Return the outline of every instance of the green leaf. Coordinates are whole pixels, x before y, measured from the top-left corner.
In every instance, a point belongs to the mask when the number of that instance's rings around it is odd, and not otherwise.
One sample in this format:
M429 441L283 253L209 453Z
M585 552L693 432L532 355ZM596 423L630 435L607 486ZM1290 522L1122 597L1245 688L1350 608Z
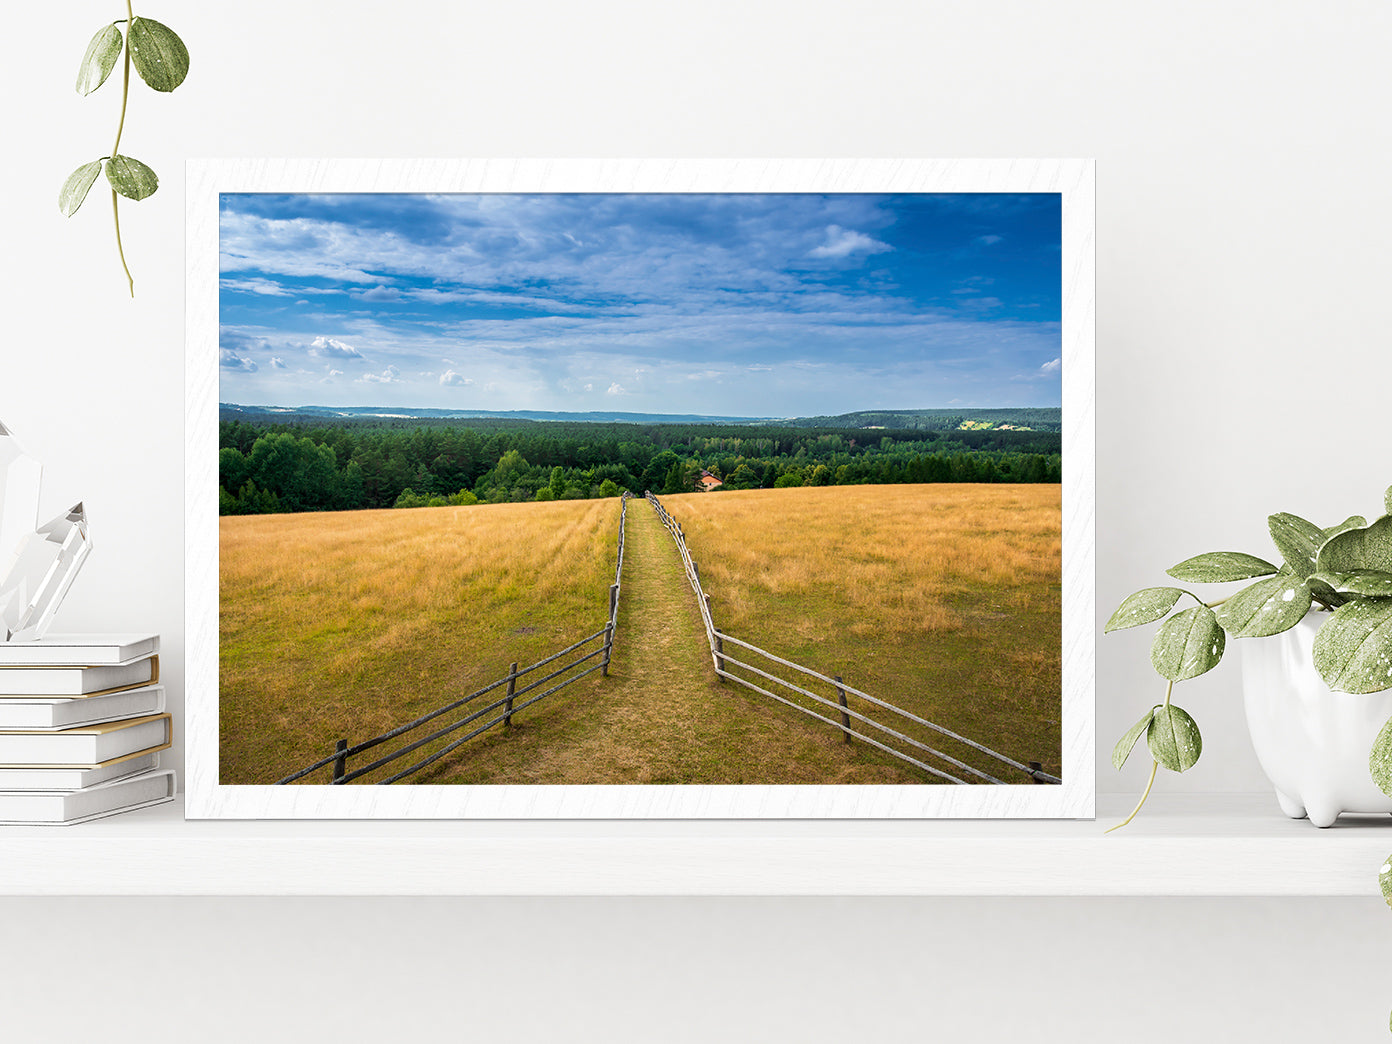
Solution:
M107 25L97 32L89 43L80 66L75 88L80 95L86 96L101 86L111 73L121 53L123 45L123 37L116 25Z
M1330 538L1320 550L1317 563L1319 573L1344 573L1367 569L1392 572L1392 516L1386 516L1363 528L1353 528Z
M1153 665L1160 675L1171 681L1186 680L1205 673L1220 662L1225 646L1225 634L1211 609L1201 606L1178 613L1166 620L1157 633L1152 645L1151 656Z
M1241 580L1278 573L1277 567L1259 558L1239 552L1211 552L1188 559L1167 570L1168 575L1180 581L1214 583Z
M1176 772L1182 772L1192 767L1199 759L1202 749L1202 741L1198 727L1193 718L1177 706L1165 705L1156 710L1146 732L1147 743L1154 759L1166 768Z
M1389 855L1384 861L1379 871L1379 886L1385 901L1392 908L1392 855Z
M1304 618L1311 605L1311 593L1304 581L1288 574L1258 581L1233 595L1217 609L1215 616L1226 632L1236 638L1269 636L1287 630Z
M142 79L156 91L171 92L182 83L189 71L189 56L187 48L177 34L161 23L145 17L136 17L130 27L131 59Z
M1392 687L1392 599L1369 599L1349 602L1339 608L1317 633L1313 645L1313 664L1333 690L1357 694L1378 692Z
M1268 520L1270 534L1291 572L1302 579L1314 571L1318 550L1326 538L1324 530L1303 518L1287 513L1279 513L1270 516Z
M1155 711L1153 707L1147 714L1134 725L1128 731L1118 742L1114 748L1111 757L1111 761L1115 769L1121 770L1142 733L1146 732L1154 716Z
M141 200L153 194L158 187L158 179L154 171L143 163L130 157L119 155L109 158L106 164L106 177L116 192L133 200Z
M80 208L96 178L101 171L103 161L99 159L78 168L69 175L60 190L58 204L61 212L66 216L70 217Z
M1392 486L1389 486L1385 494L1385 510L1387 514L1392 515Z
M1369 768L1373 780L1384 793L1392 797L1392 718L1381 729L1372 746L1369 758ZM1384 890L1384 896L1392 900L1388 893L1389 878L1392 878L1387 866L1383 866L1380 876Z
M1305 582L1313 597L1325 605L1336 608L1350 600L1348 596L1338 593L1325 578L1340 575L1338 574L1329 574L1313 573Z
M1324 535L1326 540L1345 531L1356 528L1365 528L1368 524L1367 520L1362 516L1356 515L1350 517L1338 525L1324 530Z
M1154 622L1168 614L1184 592L1176 588L1157 587L1144 589L1128 596L1113 614L1104 627L1104 633Z
M1330 589L1340 594L1364 597L1392 597L1392 572L1373 570L1357 570L1344 573L1312 573L1311 580L1317 578Z

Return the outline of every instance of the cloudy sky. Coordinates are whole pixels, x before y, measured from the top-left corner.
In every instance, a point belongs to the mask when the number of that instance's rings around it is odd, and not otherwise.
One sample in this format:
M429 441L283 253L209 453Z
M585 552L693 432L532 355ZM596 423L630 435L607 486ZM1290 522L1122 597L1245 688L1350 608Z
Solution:
M1060 404L1060 207L1058 195L399 195L227 195L221 201L221 401L257 405L340 405L799 416L872 409Z

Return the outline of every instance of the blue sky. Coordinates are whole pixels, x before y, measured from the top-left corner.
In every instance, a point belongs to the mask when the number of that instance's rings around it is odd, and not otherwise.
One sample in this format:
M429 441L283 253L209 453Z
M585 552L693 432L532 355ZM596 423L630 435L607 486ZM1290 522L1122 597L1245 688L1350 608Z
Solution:
M1060 404L1060 198L1054 194L842 195L300 195L230 194L221 197L221 401L262 405L339 405L801 416L870 409Z

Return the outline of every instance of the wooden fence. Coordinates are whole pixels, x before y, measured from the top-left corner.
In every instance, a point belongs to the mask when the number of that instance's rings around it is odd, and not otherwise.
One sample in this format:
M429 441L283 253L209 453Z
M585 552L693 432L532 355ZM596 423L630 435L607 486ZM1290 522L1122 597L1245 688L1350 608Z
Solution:
M514 715L597 670L606 677L611 659L621 585L627 504L631 494L623 493L615 579L609 590L609 609L606 627L523 669L514 662L505 677L376 737L351 745L344 739L339 740L334 752L277 781L276 785L293 783L332 765L331 785L348 784L443 740L448 742L375 783L393 784L439 761L465 743L500 725L510 728ZM347 760L413 733L404 745L349 770ZM464 715L422 735L415 731L459 710ZM535 678L523 682L532 673L574 654L574 658ZM495 697L484 706L463 710L475 701L492 693ZM577 673L569 673L598 657L598 661ZM533 696L535 691L558 679L563 679ZM474 725L491 714L490 720ZM589 652L581 651L598 642Z
M645 496L676 543L703 619L716 674L840 730L848 743L855 738L941 779L960 784L968 781L921 759L924 754L990 784L1005 784L1003 780L900 730L913 725L935 737L949 740L1026 775L1035 783L1059 784L1062 780L1043 771L1039 762L1024 764L888 702L844 683L841 677L830 677L785 659L719 630L713 623L709 596L702 589L699 567L689 552L682 527L650 491ZM905 724L895 729L870 716L871 711L899 717ZM748 678L731 672L735 667L780 688L784 694L777 693ZM801 675L801 685L772 673L774 664ZM727 650L727 644L743 651L741 660ZM757 657L769 670L746 662ZM850 706L848 696L857 698L857 707ZM825 695L811 690L813 684L822 688ZM852 719L863 729L852 728ZM875 730L876 736L868 735L865 730ZM812 703L798 702L794 695Z

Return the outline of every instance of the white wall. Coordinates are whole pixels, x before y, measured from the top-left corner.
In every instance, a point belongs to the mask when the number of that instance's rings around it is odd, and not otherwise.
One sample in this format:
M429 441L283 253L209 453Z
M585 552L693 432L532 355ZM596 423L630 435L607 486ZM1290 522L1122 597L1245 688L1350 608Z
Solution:
M12 14L3 81L6 110L0 250L0 416L47 465L46 509L87 501L97 548L60 619L64 629L150 627L165 635L165 668L177 710L182 689L182 159L192 156L1089 156L1098 159L1098 623L1128 591L1163 581L1162 568L1201 550L1265 548L1264 515L1286 509L1328 521L1375 510L1390 482L1385 288L1390 280L1386 53L1392 40L1392 9L1380 2L1185 0L1159 4L822 0L664 4L631 0L496 3L247 1L234 6L168 3L149 12L182 33L194 55L190 80L170 97L135 91L122 147L163 175L161 192L122 214L138 299L125 299L105 203L97 193L71 221L56 212L56 189L70 169L110 149L118 100L112 85L83 100L71 90L79 56L97 26L124 13L116 0L26 5ZM1205 729L1205 758L1189 775L1162 779L1167 791L1264 789L1242 722L1234 663L1175 693ZM1098 639L1099 789L1138 790L1141 765L1119 778L1105 762L1112 741L1159 693L1139 633ZM1089 961L1112 944L1103 907L1078 903L1077 930L1059 938L1059 959ZM1011 911L1025 937L1059 928L1050 904L969 903L969 911ZM210 904L206 929L215 936L244 915L272 923L269 905ZM1268 917L1240 926L1278 953L1290 934ZM1167 903L1171 922L1209 923L1203 903ZM599 959L624 970L623 933L596 941ZM1016 983L1032 982L1035 963L1018 957ZM800 1027L818 1027L814 1004L793 1015ZM423 919L429 908L401 904L401 917ZM544 915L523 907L523 929ZM859 938L837 921L827 931Z

